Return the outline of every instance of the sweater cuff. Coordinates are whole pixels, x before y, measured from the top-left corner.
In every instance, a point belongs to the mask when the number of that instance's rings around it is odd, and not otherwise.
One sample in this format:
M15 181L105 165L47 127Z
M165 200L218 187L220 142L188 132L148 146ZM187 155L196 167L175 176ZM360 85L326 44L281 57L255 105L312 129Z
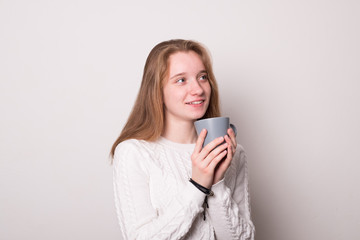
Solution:
M222 179L211 187L212 192L213 190L214 195L208 198L208 203L221 201L225 196L229 194L227 186L226 187L224 179Z
M203 193L192 184L189 181L186 185L186 186L183 191L182 196L183 202L180 203L184 205L186 206L188 202L189 203L193 205L198 209L202 209L202 206L206 195Z

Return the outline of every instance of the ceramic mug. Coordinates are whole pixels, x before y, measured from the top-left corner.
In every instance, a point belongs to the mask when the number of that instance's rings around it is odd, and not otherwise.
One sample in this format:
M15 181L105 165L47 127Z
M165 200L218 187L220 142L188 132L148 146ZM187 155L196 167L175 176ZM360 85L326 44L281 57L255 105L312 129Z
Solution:
M228 128L232 128L235 133L235 135L237 135L237 131L236 127L232 124L231 125L229 117L216 117L212 118L208 118L199 120L194 122L197 134L199 135L202 130L205 129L207 130L207 134L203 144L203 146L205 146L209 143L215 139L219 137L223 137L228 134L227 133Z

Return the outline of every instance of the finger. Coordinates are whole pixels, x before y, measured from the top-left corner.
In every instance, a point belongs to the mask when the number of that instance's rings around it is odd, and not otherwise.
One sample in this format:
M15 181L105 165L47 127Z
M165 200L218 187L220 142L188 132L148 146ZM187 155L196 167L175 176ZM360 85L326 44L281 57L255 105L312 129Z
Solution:
M205 159L209 154L212 151L219 145L224 142L224 137L220 137L218 138L217 138L212 141L205 146L201 151L199 155L201 159Z
M202 149L205 138L207 134L207 130L206 129L202 129L202 130L199 135L197 140L196 143L194 151L194 153L200 153Z
M232 128L229 128L228 130L228 134L232 142L232 143L236 149L237 144L236 137L235 133Z
M228 152L228 150L225 150L223 151L219 154L209 163L208 168L212 169L216 169L215 168L221 160L225 157Z
M235 146L232 140L231 140L229 136L225 136L225 141L231 146L231 150L233 154L236 150L236 144Z
M228 167L230 164L234 154L233 150L231 145L229 143L227 150L227 155L225 160L224 158L224 160L221 164L221 168L225 171Z
M225 161L226 162L228 161L229 162L231 161L235 152L235 148L229 144L228 148L228 152L227 157Z
M204 168L208 166L216 157L224 151L227 151L229 144L225 142L225 143L220 145L217 147L207 155L204 159L202 163Z
M236 136L234 130L231 128L229 128L228 131L227 130L229 136L232 140L235 145L236 145Z

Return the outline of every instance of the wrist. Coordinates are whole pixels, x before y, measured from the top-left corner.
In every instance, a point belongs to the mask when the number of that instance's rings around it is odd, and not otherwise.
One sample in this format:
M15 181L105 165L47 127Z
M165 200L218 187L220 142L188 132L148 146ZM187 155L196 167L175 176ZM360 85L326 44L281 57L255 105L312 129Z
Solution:
M213 182L212 186L213 185L214 185L223 180L224 178L224 174L220 176L215 176Z
M191 178L189 180L195 187L208 196L213 196L214 194L211 190L211 188L204 187L204 186L198 183Z
M211 187L213 184L213 178L207 178L209 179L203 177L199 177L199 178L195 176L193 176L189 179L191 179L202 186L206 188L211 188Z

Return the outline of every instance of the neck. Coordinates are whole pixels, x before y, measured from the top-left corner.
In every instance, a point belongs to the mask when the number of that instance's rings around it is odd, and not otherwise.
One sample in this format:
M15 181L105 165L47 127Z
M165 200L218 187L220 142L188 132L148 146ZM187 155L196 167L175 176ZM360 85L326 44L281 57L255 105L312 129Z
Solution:
M163 131L162 137L163 137L171 141L178 143L186 144L195 143L197 138L197 134L194 125L194 121L180 121L166 120L164 132Z

